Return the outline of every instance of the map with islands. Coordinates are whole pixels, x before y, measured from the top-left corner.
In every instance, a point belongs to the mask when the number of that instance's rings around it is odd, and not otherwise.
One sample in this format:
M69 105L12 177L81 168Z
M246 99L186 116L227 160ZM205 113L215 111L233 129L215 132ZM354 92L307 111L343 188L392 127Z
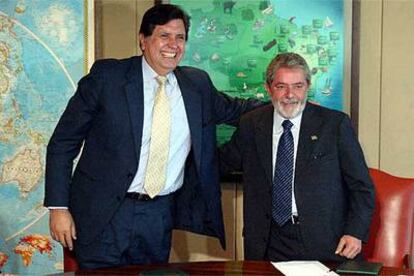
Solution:
M343 110L344 38L344 1L336 0L329 1L323 0L297 0L293 1L283 0L208 0L204 1L184 0L170 0L171 3L179 5L191 15L191 26L185 55L182 64L193 66L206 70L209 74L218 90L235 97L252 98L263 100L269 99L264 87L265 71L271 59L279 53L288 52L295 52L301 54L307 61L312 71L312 85L308 94L309 100L328 107L339 110ZM228 141L235 128L223 125L218 127L218 144Z
M62 247L50 238L48 223L48 210L43 206L44 188L44 170L46 145L69 98L73 95L77 82L85 72L85 55L84 0L67 1L63 0L46 1L40 0L0 0L0 271L23 275L43 275L61 272L63 268Z

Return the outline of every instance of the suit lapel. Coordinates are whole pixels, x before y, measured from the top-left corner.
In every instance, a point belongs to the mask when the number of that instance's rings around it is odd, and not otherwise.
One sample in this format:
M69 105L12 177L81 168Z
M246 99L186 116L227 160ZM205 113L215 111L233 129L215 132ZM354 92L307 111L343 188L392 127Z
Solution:
M256 146L259 158L260 161L265 172L266 176L270 183L272 183L273 176L272 169L272 151L273 117L273 113L274 109L272 105L268 105L265 109L259 118L259 120L256 126L255 133L255 138Z
M179 67L173 71L177 79L178 84L180 88L187 116L190 132L192 144L192 147L197 168L200 172L201 155L202 143L202 100L201 95L198 88L183 74Z
M305 172L312 157L312 153L315 145L318 139L318 137L322 123L322 120L315 110L314 106L308 102L304 111L303 112L300 130L298 146L296 159L295 174L295 185L302 183L302 176L304 172Z
M129 71L126 76L128 80L126 86L125 84L125 89L130 117L131 124L135 146L136 155L139 160L143 127L144 107L143 105L144 101L144 92L142 70L142 57L137 57L132 59L132 65Z

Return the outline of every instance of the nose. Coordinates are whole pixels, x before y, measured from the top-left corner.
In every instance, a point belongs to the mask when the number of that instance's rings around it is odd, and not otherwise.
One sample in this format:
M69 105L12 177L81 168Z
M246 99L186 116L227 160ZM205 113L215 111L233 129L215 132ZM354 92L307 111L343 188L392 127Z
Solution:
M288 85L286 88L285 95L287 98L292 98L294 96L293 89Z
M176 48L177 46L177 42L176 38L172 37L171 37L168 42L168 46L171 48Z

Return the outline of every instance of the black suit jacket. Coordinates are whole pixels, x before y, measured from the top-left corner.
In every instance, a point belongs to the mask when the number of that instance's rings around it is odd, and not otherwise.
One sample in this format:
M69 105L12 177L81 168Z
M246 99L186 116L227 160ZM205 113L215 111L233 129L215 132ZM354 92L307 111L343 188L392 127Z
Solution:
M143 123L143 94L142 57L133 57L125 60L102 60L95 63L89 74L80 80L76 93L70 100L51 138L47 148L45 206L68 206L74 218L77 231L77 243L89 243L101 232L121 203L137 171L140 153ZM206 72L190 67L177 67L174 72L181 90L187 115L191 137L191 150L186 162L184 184L182 188L175 193L174 224L175 228L218 237L224 248L225 242L221 205L216 143L216 124L237 122L242 113L260 104L232 99L217 91ZM83 143L83 149L78 163L72 177L73 160L79 153Z
M321 260L340 260L334 253L340 238L343 234L349 234L366 242L374 206L374 188L370 178L361 148L352 128L349 117L344 113L307 103L302 118L296 160L294 191L300 222L299 226L305 247L307 258ZM230 142L220 150L221 167L223 171L242 169L244 173L244 227L243 231L245 255L245 259L263 259L269 238L271 219L272 153L273 105L267 105L243 116L238 129Z

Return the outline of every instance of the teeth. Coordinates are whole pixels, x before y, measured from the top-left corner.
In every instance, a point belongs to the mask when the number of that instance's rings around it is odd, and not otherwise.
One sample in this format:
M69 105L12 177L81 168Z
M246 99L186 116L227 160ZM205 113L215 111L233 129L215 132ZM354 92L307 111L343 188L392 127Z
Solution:
M176 56L176 53L168 53L165 52L161 54L164 56L162 57L173 58Z

